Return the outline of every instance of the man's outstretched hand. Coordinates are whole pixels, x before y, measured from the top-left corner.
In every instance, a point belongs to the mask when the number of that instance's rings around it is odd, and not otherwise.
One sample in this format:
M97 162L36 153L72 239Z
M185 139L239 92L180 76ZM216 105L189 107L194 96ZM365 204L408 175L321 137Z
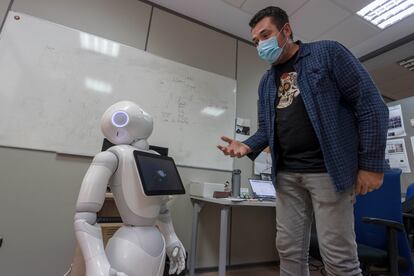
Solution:
M224 141L228 143L228 145L226 146L218 145L217 148L221 150L225 155L229 155L232 157L236 157L240 158L251 152L251 151L250 147L238 141L225 136L220 137Z

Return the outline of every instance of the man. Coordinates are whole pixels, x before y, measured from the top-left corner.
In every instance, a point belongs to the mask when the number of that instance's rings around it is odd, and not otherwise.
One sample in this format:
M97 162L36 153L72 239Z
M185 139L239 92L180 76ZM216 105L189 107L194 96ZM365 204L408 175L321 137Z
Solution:
M384 157L388 119L388 110L372 80L361 64L347 49L337 42L325 41L310 43L294 42L292 31L286 12L277 7L267 7L256 14L250 22L252 38L257 48L259 56L271 64L271 68L263 75L259 86L258 131L243 143L225 137L221 137L229 145L217 147L226 155L239 158L247 155L253 160L267 145L271 148L273 163L272 174L277 189L276 212L277 231L276 244L279 253L281 275L309 275L308 256L311 224L314 215L320 247L326 270L329 275L361 275L357 253L354 229L353 202L355 194L365 194L380 187L383 179L383 172L386 167Z

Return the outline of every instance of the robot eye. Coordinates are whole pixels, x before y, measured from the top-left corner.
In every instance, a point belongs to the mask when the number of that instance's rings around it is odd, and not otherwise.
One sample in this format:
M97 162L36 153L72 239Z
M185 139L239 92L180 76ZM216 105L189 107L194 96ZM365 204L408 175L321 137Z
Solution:
M112 118L112 124L117 127L119 128L123 127L127 125L129 121L129 117L127 113L123 111L117 111L113 113Z

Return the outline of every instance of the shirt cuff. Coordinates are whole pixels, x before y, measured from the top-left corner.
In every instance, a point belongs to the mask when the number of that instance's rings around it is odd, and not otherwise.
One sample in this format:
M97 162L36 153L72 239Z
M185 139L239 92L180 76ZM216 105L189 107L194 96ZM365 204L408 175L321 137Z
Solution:
M360 169L368 171L381 173L389 169L389 165L386 163L385 159L369 159L360 157L358 166L359 168Z

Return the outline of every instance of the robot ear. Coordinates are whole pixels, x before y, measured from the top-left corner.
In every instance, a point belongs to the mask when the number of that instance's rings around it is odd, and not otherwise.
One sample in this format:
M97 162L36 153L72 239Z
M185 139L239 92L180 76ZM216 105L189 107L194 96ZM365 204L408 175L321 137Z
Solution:
M129 122L129 114L124 111L115 111L112 115L112 123L115 127L120 128L125 127Z

